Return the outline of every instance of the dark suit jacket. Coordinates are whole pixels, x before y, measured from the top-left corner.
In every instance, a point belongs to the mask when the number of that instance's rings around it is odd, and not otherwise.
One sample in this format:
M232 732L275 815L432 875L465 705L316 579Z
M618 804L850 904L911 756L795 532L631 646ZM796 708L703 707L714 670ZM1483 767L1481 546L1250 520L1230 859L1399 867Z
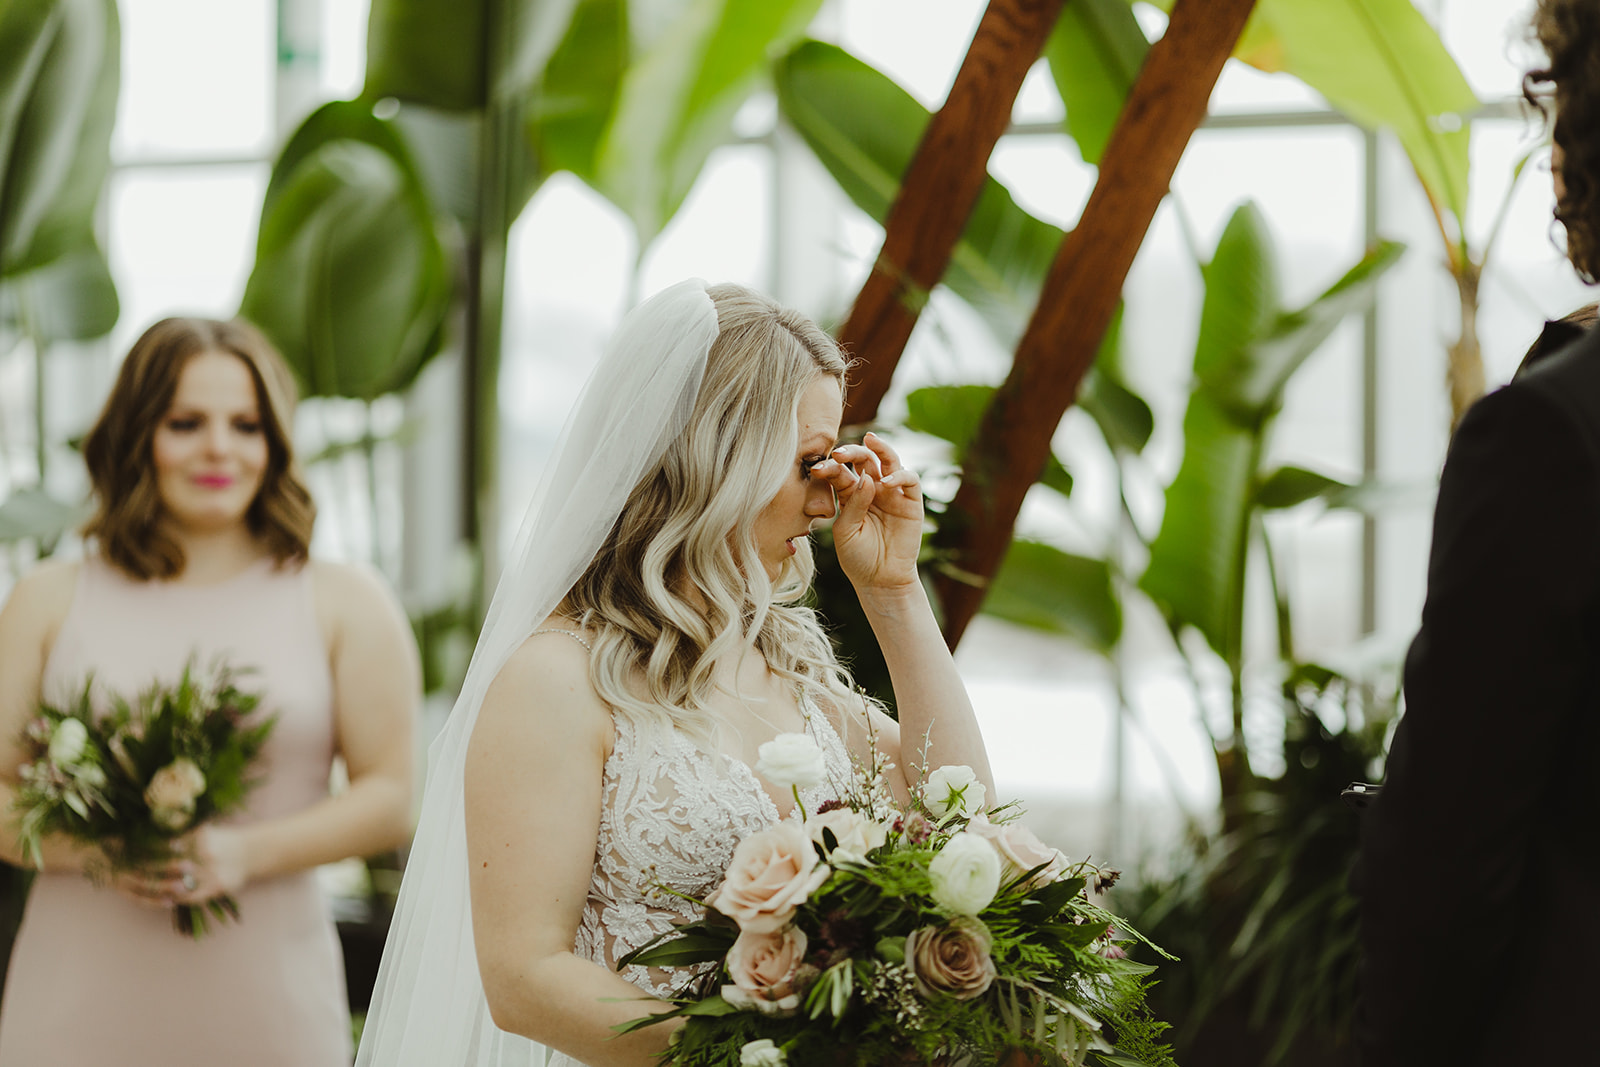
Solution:
M1429 1067L1550 1063L1600 1064L1595 1018L1600 1012L1600 332L1593 332L1474 405L1457 429L1440 482L1422 623L1405 665L1406 710L1394 737L1383 792L1364 816L1357 887L1362 899L1362 997L1357 1034L1364 1067Z

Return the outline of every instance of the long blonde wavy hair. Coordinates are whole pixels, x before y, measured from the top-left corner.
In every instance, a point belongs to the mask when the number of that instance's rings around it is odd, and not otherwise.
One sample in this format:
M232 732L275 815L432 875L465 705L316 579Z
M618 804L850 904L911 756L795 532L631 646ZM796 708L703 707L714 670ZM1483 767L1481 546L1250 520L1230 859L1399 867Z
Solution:
M843 387L847 363L836 343L810 319L742 286L722 283L707 289L717 311L718 331L686 429L667 449L657 469L634 487L616 525L559 610L594 635L589 678L599 696L632 723L667 721L710 743L715 739L715 721L708 707L717 667L757 649L771 670L822 703L841 710L861 704L814 611L800 602L815 572L809 544L800 540L775 581L769 581L751 533L760 512L795 470L800 395L823 373Z

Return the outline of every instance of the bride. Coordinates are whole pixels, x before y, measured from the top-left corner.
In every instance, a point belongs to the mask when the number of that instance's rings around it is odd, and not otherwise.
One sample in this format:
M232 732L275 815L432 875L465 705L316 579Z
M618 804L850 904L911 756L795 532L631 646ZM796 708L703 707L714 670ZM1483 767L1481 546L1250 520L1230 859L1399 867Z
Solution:
M715 890L739 840L792 814L793 801L754 775L759 747L781 733L805 733L821 747L832 780L842 783L873 744L892 761L888 785L902 801L927 768L966 763L992 791L987 758L970 704L916 573L924 513L918 480L881 438L838 446L846 363L836 344L812 322L743 287L688 281L667 289L627 315L575 408L504 574L459 701L433 752L423 810L357 1064L649 1065L679 1021L618 1036L612 1027L666 1006L673 972L615 967L616 959L698 912L692 901ZM807 532L831 518L836 549L888 660L900 716L898 724L853 690L814 612L799 603L813 574ZM827 784L801 796L810 811L831 793Z

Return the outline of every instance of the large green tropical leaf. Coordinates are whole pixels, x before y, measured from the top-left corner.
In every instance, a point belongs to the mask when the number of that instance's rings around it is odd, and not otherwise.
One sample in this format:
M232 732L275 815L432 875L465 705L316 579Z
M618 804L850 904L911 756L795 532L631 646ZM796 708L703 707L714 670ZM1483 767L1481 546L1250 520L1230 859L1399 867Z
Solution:
M664 227L687 195L713 149L730 139L734 115L767 72L773 55L787 49L807 27L822 0L676 0L671 18L658 11L650 26L632 25L629 33L640 43L618 92L615 109L597 154L597 188L634 220L642 247Z
M954 445L954 461L959 465L964 462L966 450L979 428L983 415L995 392L995 387L981 384L963 384L921 387L908 395L906 425L910 429L937 437ZM1070 495L1074 479L1055 455L1050 454L1038 479L1041 483L1065 495Z
M928 110L881 72L833 45L807 40L778 63L775 74L781 110L856 206L882 225L930 116ZM1013 348L1031 317L1045 276L1064 236L1061 230L1030 215L1017 205L1003 185L989 178L956 248L943 282L978 311L1004 348Z
M1000 569L989 588L981 610L989 615L1048 632L1063 634L1098 652L1109 652L1120 638L1122 625L1121 607L1114 590L1111 570L1105 561L1070 554L1047 544L1020 540L1013 542Z
M120 31L115 0L14 0L0 6L0 277L29 271L82 248L84 235L92 231L94 212L110 166L109 145L119 81Z
M44 265L6 279L0 287L0 324L41 341L84 340L104 335L114 327L119 313L119 302L106 258L91 233L84 233L76 247L60 255Z
M1369 302L1379 279L1398 259L1402 246L1387 242L1373 249L1314 302L1294 312L1281 311L1272 244L1264 221L1252 204L1245 204L1234 213L1204 274L1206 289L1194 364L1195 386L1184 419L1185 456L1167 492L1165 514L1140 585L1172 619L1196 627L1219 654L1232 663L1241 655L1243 593L1251 523L1272 423L1288 380L1345 316Z
M1076 403L1095 420L1109 446L1114 449L1141 453L1154 431L1154 416L1149 404L1133 391L1124 375L1121 358L1121 330L1124 308L1120 301L1103 337L1094 363L1082 384Z
M1262 70L1289 72L1323 95L1331 105L1365 126L1394 130L1432 198L1459 220L1465 216L1468 185L1469 120L1479 102L1439 37L1411 0L1259 0L1237 54Z
M599 150L616 104L630 56L626 0L580 0L563 41L551 56L543 74L529 100L526 115L528 131L542 174L567 170L596 186Z
M308 394L368 399L406 387L437 349L451 293L451 276L431 205L399 138L360 104L335 102L313 115L286 147L273 178L261 222L255 265L246 288L240 314L256 322L284 353Z
M368 22L366 82L362 94L371 102L388 96L410 103L448 110L476 110L485 107L492 91L500 98L520 98L533 86L567 27L575 0L372 0Z
M1050 70L1066 109L1066 125L1085 162L1098 165L1121 110L1150 46L1126 0L1073 0L1065 5L1044 51Z

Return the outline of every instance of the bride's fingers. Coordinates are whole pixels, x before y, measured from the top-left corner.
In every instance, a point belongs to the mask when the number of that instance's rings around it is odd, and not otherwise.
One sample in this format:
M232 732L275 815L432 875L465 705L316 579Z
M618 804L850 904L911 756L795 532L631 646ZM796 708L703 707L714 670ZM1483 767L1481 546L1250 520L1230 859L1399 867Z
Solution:
M836 532L842 525L847 529L859 526L865 522L876 492L876 484L870 474L862 474L848 491L839 491L840 509L835 525Z
M878 463L885 480L891 475L903 469L902 465L896 452L885 440L875 433L869 431L863 438L863 445L871 451Z
M884 471L878 454L864 445L840 445L829 456L835 461L856 469L858 473L869 473L876 479L882 477Z

